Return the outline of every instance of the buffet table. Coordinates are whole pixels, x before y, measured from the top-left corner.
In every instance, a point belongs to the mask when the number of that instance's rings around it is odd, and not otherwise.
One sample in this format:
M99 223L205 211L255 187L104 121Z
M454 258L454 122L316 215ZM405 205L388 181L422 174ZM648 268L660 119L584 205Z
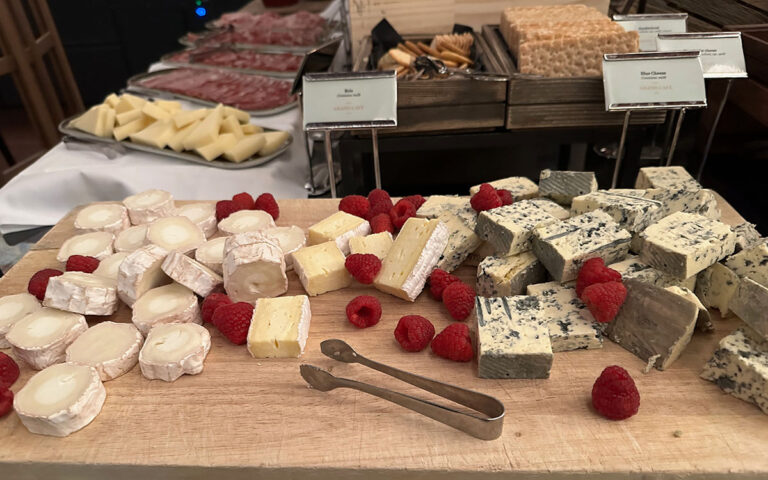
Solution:
M256 478L409 478L506 478L523 479L626 478L767 478L768 418L757 407L723 393L717 386L697 377L719 339L742 323L737 319L720 320L714 311L716 331L711 334L696 333L689 347L669 370L641 373L645 363L609 340L602 349L557 353L549 380L484 380L476 377L476 363L461 364L447 361L427 352L404 353L393 339L392 330L399 316L418 313L432 319L438 331L451 322L445 309L425 292L412 304L355 283L352 287L311 298L312 318L306 353L299 359L251 359L244 346L233 346L212 328L213 345L201 375L183 377L173 383L146 380L137 368L105 385L108 397L101 413L88 427L64 439L30 434L14 414L0 421L0 470L5 478L149 479ZM342 338L363 355L386 364L492 395L503 401L507 410L503 437L493 441L479 440L392 404L355 391L340 389L325 393L309 390L299 374L299 364L310 363L332 371L334 375L357 379L432 400L438 398L357 365L335 362L320 354L319 343L328 338ZM611 363L625 366L637 382L642 400L639 415L617 423L600 417L590 407L590 389L602 369ZM31 274L44 267L60 267L55 258L57 248L73 231L73 215L67 216L0 281L0 296L24 291ZM336 200L281 200L279 225L296 224L304 228L338 209ZM384 314L379 325L363 330L352 327L344 317L344 306L354 295L374 293L381 300ZM719 198L725 223L736 224L744 220L723 200ZM304 293L295 273L289 273L289 295ZM475 267L462 266L456 273L466 282L474 278ZM17 392L33 372L23 365L21 377L12 389ZM124 306L110 319L129 322L131 312Z

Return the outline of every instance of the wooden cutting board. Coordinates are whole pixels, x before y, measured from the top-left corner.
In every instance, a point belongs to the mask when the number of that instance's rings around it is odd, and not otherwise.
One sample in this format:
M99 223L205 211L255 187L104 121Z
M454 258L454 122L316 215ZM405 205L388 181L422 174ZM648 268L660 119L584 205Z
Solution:
M723 393L713 384L697 377L720 338L740 325L739 319L716 320L715 334L696 333L689 347L668 371L643 374L644 362L607 339L602 350L556 353L550 380L489 380L476 378L476 363L454 363L435 356L430 352L406 353L397 345L392 332L400 316L417 313L431 319L439 331L451 322L443 306L424 293L412 304L360 285L311 299L312 321L306 354L300 359L262 360L250 358L244 346L233 346L212 329L213 346L200 376L185 376L173 383L145 380L138 369L105 384L109 396L100 415L86 428L64 439L29 434L13 412L0 420L0 478L151 479L355 478L382 479L398 476L422 479L448 473L441 478L469 479L499 477L516 479L605 478L712 478L725 473L731 478L768 478L768 416L752 405ZM308 389L298 372L300 363L311 363L337 374L441 402L445 401L368 368L331 361L319 352L319 342L329 338L343 338L363 355L393 366L493 395L505 404L507 411L503 436L492 442L478 440L410 411L359 392L340 389L325 393ZM622 422L607 421L592 411L589 400L592 384L603 368L616 363L628 369L638 385L642 401L638 415ZM72 215L66 217L0 281L0 296L24 291L32 273L46 267L62 268L55 258L57 245L73 234ZM306 227L336 210L337 200L282 200L279 224ZM343 312L348 301L360 293L377 296L383 304L383 320L372 328L359 330L348 323ZM722 200L725 222L736 225L744 220ZM470 283L474 278L474 267L460 267L458 275ZM295 275L291 272L289 294L304 293ZM12 389L18 391L33 372L22 365L22 376ZM109 320L130 321L130 311L124 307Z

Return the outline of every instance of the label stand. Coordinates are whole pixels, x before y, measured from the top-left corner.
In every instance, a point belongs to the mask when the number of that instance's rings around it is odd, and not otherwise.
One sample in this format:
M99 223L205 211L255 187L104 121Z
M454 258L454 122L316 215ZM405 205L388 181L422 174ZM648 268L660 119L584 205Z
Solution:
M673 158L678 141L681 128L685 115L687 108L681 108L677 120L674 132L667 156L666 165L667 167L670 166Z
M612 177L611 188L616 188L618 177L623 156L626 138L630 120L631 110L627 110L625 113L620 139L617 152L613 175Z
M707 138L700 166L696 178L700 182L706 164L713 140L717 126L718 126L720 118L726 104L733 81L730 77L727 81L724 94L716 113L713 123L709 132Z
M332 198L337 198L335 169L333 167L332 138L331 137L332 130L327 128L324 132L325 153L329 177L330 190ZM372 139L373 159L375 179L375 185L377 189L381 189L381 178L379 158L377 128L372 128L371 131Z

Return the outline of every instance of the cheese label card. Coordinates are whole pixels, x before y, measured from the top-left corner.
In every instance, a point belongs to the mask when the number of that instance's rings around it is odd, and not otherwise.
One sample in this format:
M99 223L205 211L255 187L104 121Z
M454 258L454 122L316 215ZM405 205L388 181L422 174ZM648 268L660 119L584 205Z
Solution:
M668 14L642 14L620 15L613 15L613 20L618 23L627 31L638 31L639 37L639 47L640 51L657 51L657 35L669 33L683 33L687 31L686 23L688 15L687 13L670 13Z
M741 32L699 32L697 33L659 34L657 42L659 51L699 50L703 70L705 78L746 78L747 74L741 38Z
M660 108L664 109L702 107L706 106L706 95L702 67L698 51L681 51L679 52L656 52L621 54L605 54L603 60L603 77L605 101L606 111L622 111Z
M382 72L322 73L303 75L303 125L305 130L323 130L392 127L397 126L397 83L394 71Z

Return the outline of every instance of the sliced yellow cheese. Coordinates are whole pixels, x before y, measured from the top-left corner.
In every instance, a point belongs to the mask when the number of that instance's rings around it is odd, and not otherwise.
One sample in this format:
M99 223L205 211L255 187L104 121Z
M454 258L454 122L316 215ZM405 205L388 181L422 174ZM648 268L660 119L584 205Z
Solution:
M173 120L177 128L182 128L192 123L203 119L210 111L210 109L204 109L200 109L179 111L173 115Z
M116 114L116 118L118 125L124 125L129 123L135 120L143 117L144 115L140 109L131 110L121 113Z
M195 149L198 154L207 160L211 161L220 156L227 150L232 147L237 143L236 137L230 133L227 133L219 135L218 139L211 143Z
M142 108L141 112L157 120L169 120L171 117L171 113L157 105L157 102L147 102Z
M132 110L137 109L141 109L147 101L145 99L129 94L124 94L120 96L120 100L115 108L117 114L123 113Z
M107 120L108 111L112 110L107 104L100 104L93 107L69 123L69 127L77 129L98 136L103 136L103 134ZM114 114L112 117L114 123Z
M113 135L113 131L115 124L116 113L113 108L109 108L102 114L103 120L102 128L98 136L106 137L110 137Z
M249 134L260 133L264 131L263 127L257 126L249 123L241 126L241 128L244 134Z
M239 140L245 135L240 124L236 117L232 115L229 116L225 117L221 125L221 133L232 133Z
M180 152L184 150L183 141L200 122L199 120L194 122L187 125L181 129L177 129L176 133L168 140L167 146L176 152Z
M308 295L313 296L347 287L351 284L352 278L345 267L345 256L333 241L302 248L293 253L293 265L301 283Z
M231 116L235 116L240 123L246 124L250 122L250 114L242 110L233 107L227 106L223 106L223 117Z
M260 135L248 135L243 137L233 146L224 152L223 157L232 162L238 163L257 154L264 147L265 139Z
M135 120L124 125L121 125L113 129L113 136L116 140L121 141L138 132L146 128L155 121L147 116L143 116Z
M111 93L105 98L104 103L108 105L112 108L116 108L120 100L120 97L114 93Z
M180 102L176 101L164 100L155 100L155 104L159 107L163 109L172 114L180 111L182 107Z
M161 149L165 147L167 143L176 132L175 128L170 120L163 120L154 122L146 128L129 136L133 142Z
M220 126L222 119L222 106L218 105L217 107L211 110L197 127L184 139L183 144L185 150L194 150L200 147L213 143L218 138L220 130Z
M270 155L275 152L282 147L289 138L289 133L282 131L271 132L261 133L260 135L264 136L265 140L265 144L263 148L259 151L259 155L264 156Z
M311 314L309 298L305 295L270 298L261 298L256 302L247 338L247 347L250 354L256 358L297 358L303 353L309 331Z

